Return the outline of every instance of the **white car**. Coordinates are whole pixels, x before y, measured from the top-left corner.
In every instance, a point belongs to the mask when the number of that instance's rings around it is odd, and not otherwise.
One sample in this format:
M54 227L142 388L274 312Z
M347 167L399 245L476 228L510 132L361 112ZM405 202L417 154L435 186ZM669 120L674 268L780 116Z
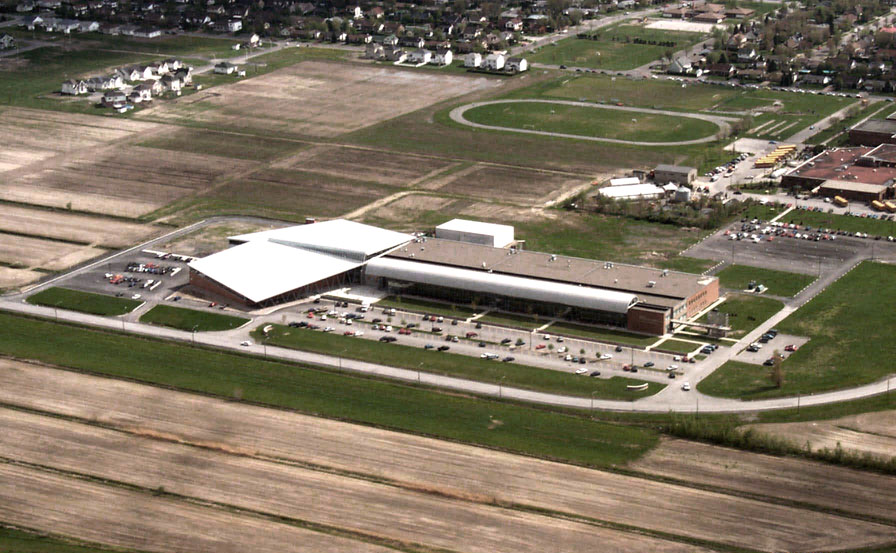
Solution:
M252 345L252 342L248 340L247 340L240 343L241 346L247 347Z
M588 369L583 367L584 368L580 368L575 371L575 374L579 375L584 374L588 372Z
M684 391L690 391L691 388L689 382L684 382L682 385L681 389Z
M612 354L602 354L599 356L599 360L608 360L613 358Z
M667 371L677 371L679 368L679 366L675 364L672 364L667 367Z
M557 349L558 353L563 353L567 352L568 348L566 346L562 346Z

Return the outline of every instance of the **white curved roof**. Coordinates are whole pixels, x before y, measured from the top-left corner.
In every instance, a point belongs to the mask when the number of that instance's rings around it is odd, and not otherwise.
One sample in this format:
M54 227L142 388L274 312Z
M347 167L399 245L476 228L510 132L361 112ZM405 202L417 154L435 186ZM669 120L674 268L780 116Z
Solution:
M366 274L370 276L391 278L407 281L512 297L617 313L624 313L639 300L635 294L514 276L386 257L370 260L366 266Z

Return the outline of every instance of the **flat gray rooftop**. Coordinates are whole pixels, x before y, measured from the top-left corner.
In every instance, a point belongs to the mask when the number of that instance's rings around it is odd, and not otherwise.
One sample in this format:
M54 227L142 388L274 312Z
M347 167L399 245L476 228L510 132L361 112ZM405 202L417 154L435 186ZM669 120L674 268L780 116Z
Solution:
M425 242L413 242L392 251L387 255L394 257L438 264L589 286L638 294L642 301L662 305L672 306L700 291L704 286L716 278L671 271L664 277L659 269L556 255L546 253L505 249L450 240L427 238ZM655 282L654 286L647 285L651 281Z

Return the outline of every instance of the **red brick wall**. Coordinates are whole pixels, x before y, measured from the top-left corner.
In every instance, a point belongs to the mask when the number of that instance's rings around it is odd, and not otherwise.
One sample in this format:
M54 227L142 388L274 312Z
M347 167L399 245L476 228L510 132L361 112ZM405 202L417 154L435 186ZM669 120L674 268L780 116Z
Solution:
M719 299L719 280L716 278L699 292L687 299L687 317L690 318L714 302Z
M670 318L668 309L664 311L655 309L650 309L634 307L628 311L627 318L627 326L628 330L658 335L664 334L667 330Z

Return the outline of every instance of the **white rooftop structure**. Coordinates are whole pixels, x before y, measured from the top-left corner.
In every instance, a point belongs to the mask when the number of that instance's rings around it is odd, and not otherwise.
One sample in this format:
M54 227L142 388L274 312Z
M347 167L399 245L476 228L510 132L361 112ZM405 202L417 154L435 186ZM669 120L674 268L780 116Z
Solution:
M253 240L189 263L190 268L200 272L211 279L255 303L289 292L343 273L360 266L362 263L265 240Z
M435 232L436 238L487 245L494 247L504 247L514 242L514 226L459 219L453 219L436 227Z
M359 262L413 240L414 236L343 219L338 219L317 223L301 225L229 237L230 242L242 243L247 242L267 241L344 258Z
M664 195L663 189L653 184L645 183L646 184L612 186L602 188L598 191L601 195L609 198L622 200L635 199L648 199L659 198Z
M619 178L614 178L610 180L610 186L616 186L633 185L640 184L640 179L636 177L621 177Z
M536 279L447 266L389 257L379 257L368 262L365 269L368 277L382 277L405 281L493 294L537 301L623 314L639 300L635 294L609 290L568 284Z

